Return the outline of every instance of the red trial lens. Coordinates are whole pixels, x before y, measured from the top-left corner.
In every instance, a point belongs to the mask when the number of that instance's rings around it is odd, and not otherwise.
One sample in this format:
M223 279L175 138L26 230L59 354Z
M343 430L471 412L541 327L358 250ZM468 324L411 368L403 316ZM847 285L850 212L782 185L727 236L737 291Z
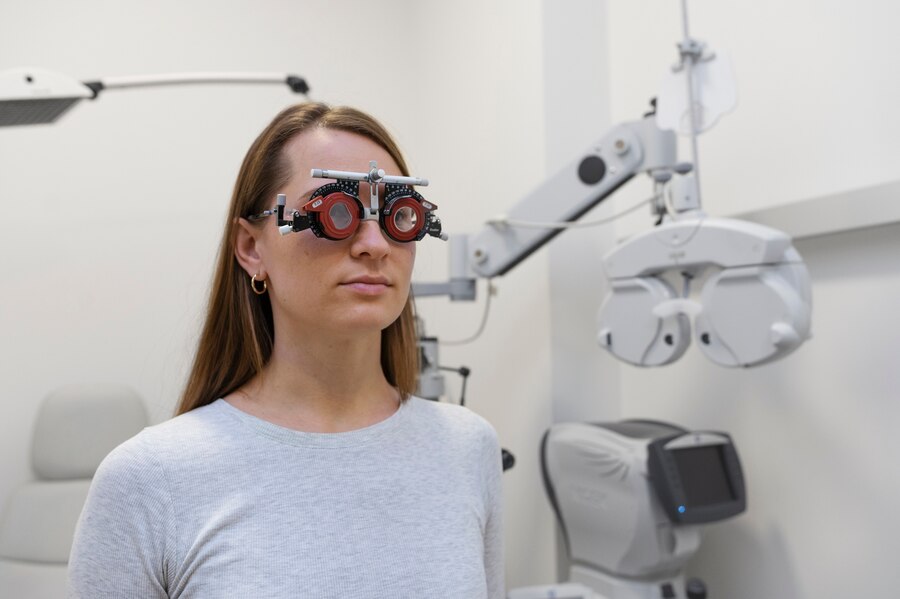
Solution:
M358 226L363 208L357 199L341 191L336 191L321 197L315 197L302 207L309 216L311 221L311 227L316 235L333 240L342 240L348 238L354 234Z
M384 206L381 211L380 224L389 237L401 242L419 241L427 234L440 236L440 222L433 213L438 207L427 201L417 192L407 185L387 185Z
M406 196L390 201L382 211L381 225L394 240L405 242L420 239L419 233L423 230L425 219L425 211L420 202L411 196Z

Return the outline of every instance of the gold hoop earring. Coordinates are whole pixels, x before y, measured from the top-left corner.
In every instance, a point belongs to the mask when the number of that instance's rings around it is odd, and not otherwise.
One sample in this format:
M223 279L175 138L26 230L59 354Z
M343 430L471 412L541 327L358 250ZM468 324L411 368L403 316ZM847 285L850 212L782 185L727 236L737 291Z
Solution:
M267 283L265 279L261 279L262 285L262 289L257 288L257 276L255 273L251 278L251 287L254 293L258 295L262 295L266 293L267 289Z

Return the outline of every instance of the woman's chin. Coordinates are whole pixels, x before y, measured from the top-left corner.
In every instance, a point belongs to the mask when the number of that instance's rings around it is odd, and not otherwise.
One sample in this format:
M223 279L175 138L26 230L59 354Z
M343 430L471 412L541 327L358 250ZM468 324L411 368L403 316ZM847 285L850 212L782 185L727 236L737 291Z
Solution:
M341 320L338 327L342 333L357 335L362 334L367 332L374 333L380 332L388 327L399 318L399 312L380 310L365 310L359 309L347 314Z

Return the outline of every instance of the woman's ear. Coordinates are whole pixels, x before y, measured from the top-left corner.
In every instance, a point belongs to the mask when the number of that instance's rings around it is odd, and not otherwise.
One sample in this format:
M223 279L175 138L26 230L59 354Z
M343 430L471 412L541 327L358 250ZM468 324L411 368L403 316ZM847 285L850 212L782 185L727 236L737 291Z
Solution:
M262 229L254 226L245 218L236 219L234 250L235 257L248 276L256 275L261 280L266 279L266 270L261 251Z

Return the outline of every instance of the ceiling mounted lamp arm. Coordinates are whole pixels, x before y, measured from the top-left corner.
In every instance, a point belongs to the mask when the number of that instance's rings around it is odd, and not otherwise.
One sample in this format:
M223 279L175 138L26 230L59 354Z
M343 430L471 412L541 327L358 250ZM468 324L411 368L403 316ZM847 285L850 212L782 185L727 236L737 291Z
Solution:
M307 95L310 89L304 78L296 75L281 73L231 72L190 72L184 73L154 75L110 77L92 81L83 82L93 93L92 98L96 98L100 91L111 89L119 89L141 87L152 87L166 85L174 85L208 83L222 84L227 83L233 83L286 84L293 92Z
M31 67L22 67L0 72L0 127L53 123L82 99L96 99L101 92L108 89L206 83L227 84L274 84L287 85L293 92L308 95L309 87L306 81L298 75L282 73L220 72L203 72L141 76L113 77L83 82L71 77L44 69Z

